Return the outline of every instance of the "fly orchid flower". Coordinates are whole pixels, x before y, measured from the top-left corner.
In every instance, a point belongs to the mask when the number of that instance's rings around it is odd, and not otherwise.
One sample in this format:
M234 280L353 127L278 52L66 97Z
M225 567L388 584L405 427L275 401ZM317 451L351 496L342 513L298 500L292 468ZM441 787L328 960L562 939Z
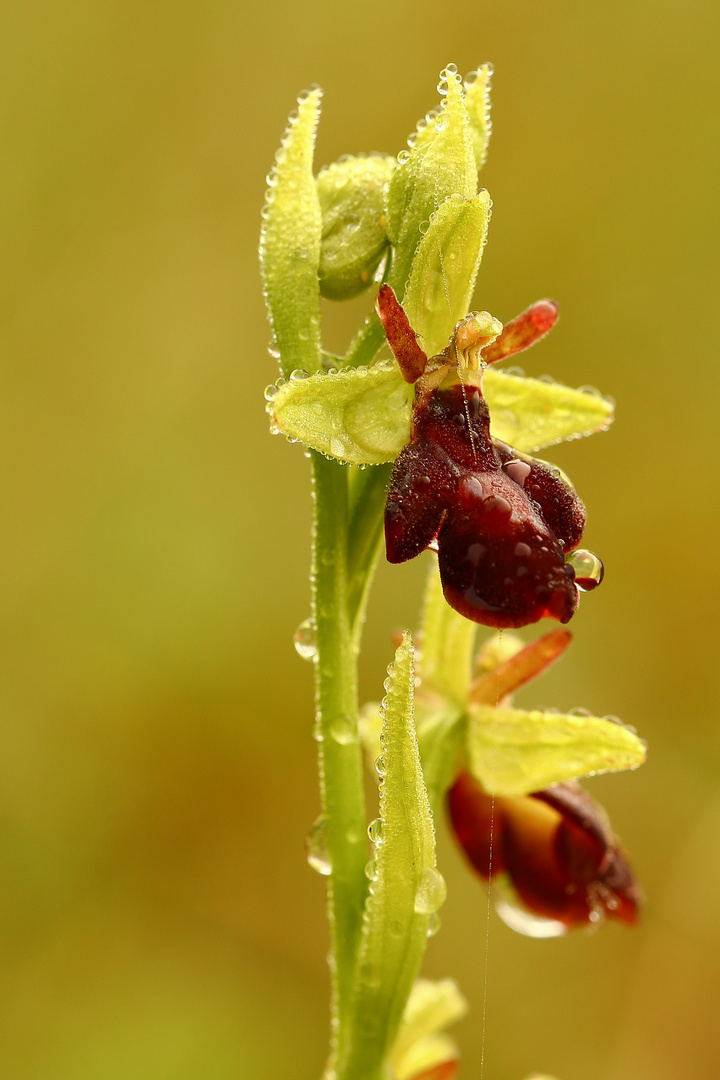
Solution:
M437 549L443 592L449 604L469 619L498 628L519 627L548 616L566 624L578 606L578 586L572 564L564 556L578 546L585 524L585 508L569 484L546 464L519 454L490 435L490 414L481 390L484 365L530 347L548 332L557 319L557 306L549 300L538 302L504 328L486 312L468 314L456 327L448 346L438 355L428 360L390 286L382 285L376 307L405 381L416 384L410 440L395 461L385 513L386 556L391 563L405 562L432 545Z
M540 675L564 654L572 638L566 629L556 629L526 645L512 634L489 638L480 649L470 676L470 653L473 637L464 628L475 628L444 603L437 572L432 572L426 598L416 706L418 737L431 804L436 808L445 799L453 832L472 867L486 879L492 879L498 911L510 927L533 936L554 936L574 927L595 925L605 914L631 925L637 918L640 896L623 850L612 831L602 808L574 782L576 777L639 767L645 757L645 747L634 731L611 717L594 717L580 709L568 714L514 708L511 697L519 688ZM370 707L364 717L363 738L370 756L378 751Z
M447 803L452 829L470 864L485 880L491 877L500 893L499 912L508 924L533 936L555 936L571 928L595 925L606 915L632 926L638 917L640 895L624 852L613 833L603 808L576 783L567 781L525 796L491 798L469 772L463 771L448 792Z

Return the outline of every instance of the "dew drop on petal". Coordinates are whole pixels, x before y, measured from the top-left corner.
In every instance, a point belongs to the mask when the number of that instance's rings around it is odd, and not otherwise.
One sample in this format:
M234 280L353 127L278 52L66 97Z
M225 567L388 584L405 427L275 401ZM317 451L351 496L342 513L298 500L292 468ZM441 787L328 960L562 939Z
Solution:
M317 651L315 627L314 621L310 618L303 621L298 627L294 635L294 644L296 651L301 658L308 661L315 661L317 658Z
M306 855L308 863L315 871L324 876L329 876L332 872L332 866L327 841L325 819L322 814L314 823L305 840Z
M580 590L585 592L593 590L602 582L604 574L604 568L601 560L596 554L586 549L576 549L567 556L566 563L572 567L575 575L575 583Z
M442 905L446 899L447 889L445 881L441 873L433 867L424 867L415 897L414 909L417 914L430 915L436 912Z
M525 936L538 939L558 937L564 935L567 931L566 925L559 921L535 915L521 907L512 904L502 897L497 897L495 901L496 912L505 924L513 930Z
M280 389L274 384L269 384L265 389L264 393L264 397L266 401L272 401Z

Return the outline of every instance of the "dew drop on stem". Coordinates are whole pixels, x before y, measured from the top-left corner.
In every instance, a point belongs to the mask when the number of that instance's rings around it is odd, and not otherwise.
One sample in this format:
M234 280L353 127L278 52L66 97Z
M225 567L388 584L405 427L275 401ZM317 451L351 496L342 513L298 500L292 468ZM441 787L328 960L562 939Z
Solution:
M306 855L308 863L315 871L324 876L329 876L332 872L332 865L327 840L325 819L322 814L314 823L305 840Z
M308 661L315 661L317 658L317 651L315 627L313 620L309 618L303 621L298 627L294 635L294 644L296 651L301 658Z

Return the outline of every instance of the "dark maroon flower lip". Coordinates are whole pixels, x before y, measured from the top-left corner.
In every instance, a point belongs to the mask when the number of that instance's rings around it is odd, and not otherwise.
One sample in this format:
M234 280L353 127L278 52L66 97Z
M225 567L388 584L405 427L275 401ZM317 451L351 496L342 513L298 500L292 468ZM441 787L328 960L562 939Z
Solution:
M614 835L603 808L575 782L565 782L527 796L490 798L469 773L463 772L448 791L447 802L452 829L472 867L487 880L490 874L490 846L492 837L492 875L506 875L521 904L532 914L562 923L569 928L594 924L604 915L631 925L637 921L642 898L624 851Z
M383 286L377 304L390 343L407 380L417 382L410 441L395 461L386 507L385 528L387 559L393 563L408 561L430 546L437 549L443 591L449 604L468 619L498 628L517 628L548 617L566 624L578 607L578 590L574 570L564 557L579 545L585 523L585 508L575 493L552 468L516 453L510 446L491 438L489 411L481 390L481 371L463 370L452 363L453 343L441 354L425 364L425 374L418 375L423 354L404 313L388 286ZM513 321L494 343L488 345L494 360L525 348L550 328L557 315L556 305L544 300ZM471 332L461 323L454 338L463 334L464 350Z

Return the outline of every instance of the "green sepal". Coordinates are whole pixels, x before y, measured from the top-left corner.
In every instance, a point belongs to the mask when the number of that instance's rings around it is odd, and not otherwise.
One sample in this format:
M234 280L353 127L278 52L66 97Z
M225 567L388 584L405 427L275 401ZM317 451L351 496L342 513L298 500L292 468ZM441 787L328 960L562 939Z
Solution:
M637 768L646 758L645 744L628 728L612 720L582 715L569 715L478 705L469 707L467 743L470 770L487 792L502 796L526 795L563 781L584 776Z
M492 64L484 64L476 71L474 79L468 78L465 83L465 104L469 119L477 171L480 171L486 160L489 140L491 132L490 110L491 106L490 97L490 88L493 69Z
M268 314L283 375L288 376L295 368L314 373L321 365L319 294L318 277L322 223L320 204L313 172L313 158L315 135L320 112L321 90L317 88L299 99L297 114L290 122L277 154L275 165L270 175L260 243L260 263Z
M442 1033L448 1026L457 1022L465 1016L469 1006L452 978L436 981L417 979L414 985L404 1013L400 1029L389 1059L389 1063L397 1080L408 1080L443 1062L456 1059L458 1055L454 1040Z
M414 673L412 639L407 631L391 665L383 707L382 753L377 768L382 775L379 799L380 834L375 834L374 865L369 869L370 885L364 913L350 1018L349 1037L339 1053L336 1069L338 1077L361 1077L365 1080L380 1080L385 1060L395 1040L409 996L424 953L430 916L444 900L444 883L436 868L435 834L418 751L413 709Z
M420 338L427 356L434 356L444 348L455 324L467 314L472 296L486 238L492 204L488 193L484 190L469 199L457 194L449 196L430 217L427 230L416 250L403 299L403 307L414 331Z
M346 157L323 169L317 177L317 186L322 214L322 237L319 268L320 290L322 296L334 300L348 299L359 294L372 284L374 274L389 243L385 229L384 207L386 186L396 166L395 158L379 155Z
M477 625L461 615L448 604L444 597L436 559L432 559L428 574L423 603L420 637L422 686L424 694L433 693L459 707L464 708L470 686L473 651Z
M348 368L334 374L319 372L309 378L291 380L280 387L266 407L273 425L287 436L340 461L356 465L379 464L394 460L409 440L414 387L404 381L395 361L382 361L372 367ZM607 429L613 418L613 404L605 398L557 384L487 369L482 382L491 414L491 434L522 452L529 453L548 445Z
M417 135L407 160L403 161L403 154L398 157L399 166L395 171L389 185L387 207L387 230L392 243L399 249L397 265L406 265L421 238L420 226L428 220L439 204L453 193L471 199L477 192L477 174L470 126L463 99L463 88L453 77L446 79L447 92L442 110L423 132Z
M404 381L396 361L383 361L371 367L348 368L334 374L317 373L309 378L293 380L283 385L268 404L268 412L274 425L283 433L329 456L353 465L379 464L393 460L408 441L410 434L411 404L414 397L414 387Z
M483 392L489 407L491 435L523 452L532 452L565 440L578 438L607 429L613 420L614 402L597 394L567 387L559 383L510 374L488 367L483 377Z

